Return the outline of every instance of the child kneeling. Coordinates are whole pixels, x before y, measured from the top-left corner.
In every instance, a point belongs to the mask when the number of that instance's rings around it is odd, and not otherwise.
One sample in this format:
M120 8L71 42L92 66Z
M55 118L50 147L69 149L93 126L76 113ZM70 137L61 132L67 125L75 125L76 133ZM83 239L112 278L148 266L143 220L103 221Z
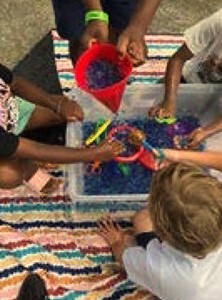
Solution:
M136 213L133 219L135 238L134 243L112 219L108 218L102 219L99 224L100 232L110 245L115 258L125 269L129 279L141 286L160 298L165 300L170 299L191 300L220 299L222 294L222 220L222 187L220 182L204 173L202 169L196 166L188 164L173 163L168 167L157 172L153 177L151 185L148 207Z

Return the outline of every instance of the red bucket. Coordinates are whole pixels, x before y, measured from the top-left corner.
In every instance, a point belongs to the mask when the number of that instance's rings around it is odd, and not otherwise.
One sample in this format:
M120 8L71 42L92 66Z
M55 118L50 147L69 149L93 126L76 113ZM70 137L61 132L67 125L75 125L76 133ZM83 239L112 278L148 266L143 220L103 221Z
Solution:
M132 64L130 59L127 54L123 59L120 59L119 55L116 49L113 45L109 44L95 44L89 49L84 52L79 58L76 63L74 70L77 86L91 94L106 106L113 112L117 112L121 103L123 93L128 79L132 71ZM118 73L121 77L120 81L117 82L107 87L97 89L89 88L87 84L86 72L87 68L90 64L97 60L105 61L117 67Z

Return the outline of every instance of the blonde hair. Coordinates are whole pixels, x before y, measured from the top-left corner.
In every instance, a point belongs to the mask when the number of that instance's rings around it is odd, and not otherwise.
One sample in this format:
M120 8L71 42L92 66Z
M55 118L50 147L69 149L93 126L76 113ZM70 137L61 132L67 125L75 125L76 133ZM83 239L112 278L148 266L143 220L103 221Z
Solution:
M196 166L188 164L174 163L168 167L157 172L152 178L149 201L149 212L157 235L164 241L166 241L175 248L179 250L195 257L202 258L220 245L222 237L222 186L220 182L204 173L202 169Z

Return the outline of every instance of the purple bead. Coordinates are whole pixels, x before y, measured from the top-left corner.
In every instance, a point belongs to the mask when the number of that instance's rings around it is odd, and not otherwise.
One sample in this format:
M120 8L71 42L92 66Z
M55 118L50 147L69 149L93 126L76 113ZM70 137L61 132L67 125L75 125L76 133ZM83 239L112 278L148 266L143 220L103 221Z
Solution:
M121 76L117 66L116 66L110 62L103 60L96 60L92 62L87 66L85 74L86 78L86 82L89 89L101 89L112 85L118 82L122 79L122 76Z

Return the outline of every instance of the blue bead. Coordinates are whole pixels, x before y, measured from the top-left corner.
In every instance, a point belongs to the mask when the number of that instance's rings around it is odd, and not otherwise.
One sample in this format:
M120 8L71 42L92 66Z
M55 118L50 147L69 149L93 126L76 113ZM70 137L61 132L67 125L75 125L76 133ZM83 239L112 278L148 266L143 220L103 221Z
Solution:
M85 186L84 194L93 195L135 194L148 194L150 182L153 172L145 168L138 162L127 165L130 171L128 176L124 177L118 169L116 162L102 163L102 173L97 176L84 176L84 188ZM146 139L152 146L160 148L162 147L171 148L173 147L173 135L168 133L167 127L170 125L156 123L153 119L142 118L133 118L128 120L120 119L113 121L110 127L118 125L125 124L141 129L146 135ZM186 116L179 119L172 129L175 133L179 131L191 131L200 125L197 118L193 116ZM83 138L86 138L93 130L96 123L88 122L83 124ZM125 154L126 155L133 151L126 141L127 150ZM126 135L117 133L117 136L121 139L126 139ZM201 150L203 150L204 145L201 145Z

